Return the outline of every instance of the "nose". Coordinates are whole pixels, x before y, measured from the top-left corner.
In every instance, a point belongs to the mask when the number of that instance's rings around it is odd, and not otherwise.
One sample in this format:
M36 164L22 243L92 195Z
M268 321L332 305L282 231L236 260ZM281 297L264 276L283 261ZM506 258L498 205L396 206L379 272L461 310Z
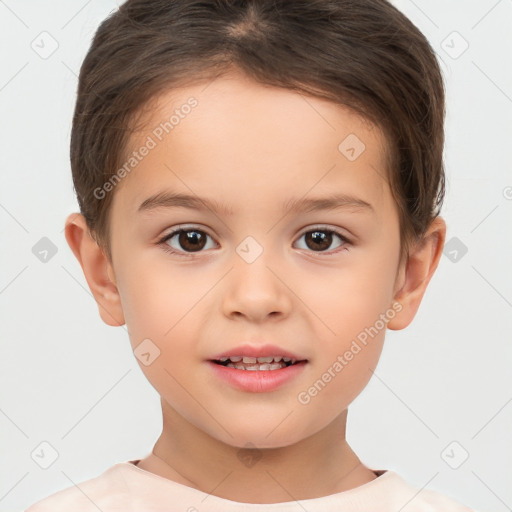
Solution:
M254 262L248 263L236 255L233 268L226 277L223 299L223 311L226 316L235 319L244 319L251 322L260 323L268 319L273 319L277 320L285 318L289 315L292 305L292 293L286 284L286 277L283 273L282 266L276 265L275 260L270 261L264 251Z

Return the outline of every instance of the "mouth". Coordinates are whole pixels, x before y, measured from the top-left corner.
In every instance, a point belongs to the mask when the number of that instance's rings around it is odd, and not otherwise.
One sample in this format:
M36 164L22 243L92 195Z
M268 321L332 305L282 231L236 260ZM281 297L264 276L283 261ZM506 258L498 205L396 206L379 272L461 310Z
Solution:
M285 356L280 355L259 357L239 356L234 356L222 357L218 359L210 360L214 363L222 366L239 370L258 371L274 371L283 369L288 367L307 362L307 360L299 360Z

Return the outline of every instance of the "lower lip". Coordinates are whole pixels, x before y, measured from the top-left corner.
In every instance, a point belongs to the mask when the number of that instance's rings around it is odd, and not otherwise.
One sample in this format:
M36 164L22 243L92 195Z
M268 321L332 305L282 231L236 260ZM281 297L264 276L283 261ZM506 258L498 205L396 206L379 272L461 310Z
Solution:
M238 389L244 391L257 393L258 392L269 392L278 388L291 380L297 376L303 371L306 361L300 362L281 369L273 370L241 370L217 364L211 361L208 361L216 375L223 380Z

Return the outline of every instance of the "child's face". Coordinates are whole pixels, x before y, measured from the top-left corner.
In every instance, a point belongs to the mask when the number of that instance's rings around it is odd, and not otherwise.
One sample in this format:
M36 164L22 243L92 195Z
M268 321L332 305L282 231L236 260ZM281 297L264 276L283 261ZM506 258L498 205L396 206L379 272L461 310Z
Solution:
M384 135L377 129L369 127L350 111L326 101L252 83L239 76L214 80L205 90L205 84L173 91L161 97L156 109L147 114L147 130L132 137L130 151L138 151L141 160L115 189L111 221L113 271L133 349L148 338L161 353L150 365L140 367L166 403L194 426L229 445L244 446L248 441L260 447L276 447L294 443L322 429L340 415L367 384L381 352L385 332L383 321L394 317L393 298L398 285L400 239L398 213L386 180ZM240 345L259 346L270 343L307 361L294 375L272 391L243 390L221 378L210 360L224 352L236 356ZM206 209L179 207L139 210L139 206L152 195L163 192L186 195L225 206L232 214ZM372 205L296 211L288 209L291 203L336 196L349 196ZM157 242L177 227L193 229L189 240L179 234L161 245ZM174 128L167 135L159 126L170 119L177 109L182 113L173 118ZM180 109L191 96L197 100L196 107ZM141 146L151 147L142 158ZM165 247L181 252L175 255L166 251ZM328 231L338 231L347 241Z

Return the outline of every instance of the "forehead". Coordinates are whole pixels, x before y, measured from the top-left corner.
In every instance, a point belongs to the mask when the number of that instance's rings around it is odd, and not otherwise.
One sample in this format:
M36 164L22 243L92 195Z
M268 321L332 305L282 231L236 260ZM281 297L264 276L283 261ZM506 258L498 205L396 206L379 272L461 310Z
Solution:
M178 192L218 198L236 208L250 205L252 199L265 197L268 201L272 198L291 199L313 192L364 193L364 200L380 207L389 193L387 182L387 144L382 132L345 106L295 91L258 84L241 75L231 75L190 86L167 91L152 99L140 113L137 131L131 136L125 156L125 163L131 159L133 165L117 187L114 200L127 213L135 215L140 205L146 198L167 188ZM134 163L133 151L140 155Z

